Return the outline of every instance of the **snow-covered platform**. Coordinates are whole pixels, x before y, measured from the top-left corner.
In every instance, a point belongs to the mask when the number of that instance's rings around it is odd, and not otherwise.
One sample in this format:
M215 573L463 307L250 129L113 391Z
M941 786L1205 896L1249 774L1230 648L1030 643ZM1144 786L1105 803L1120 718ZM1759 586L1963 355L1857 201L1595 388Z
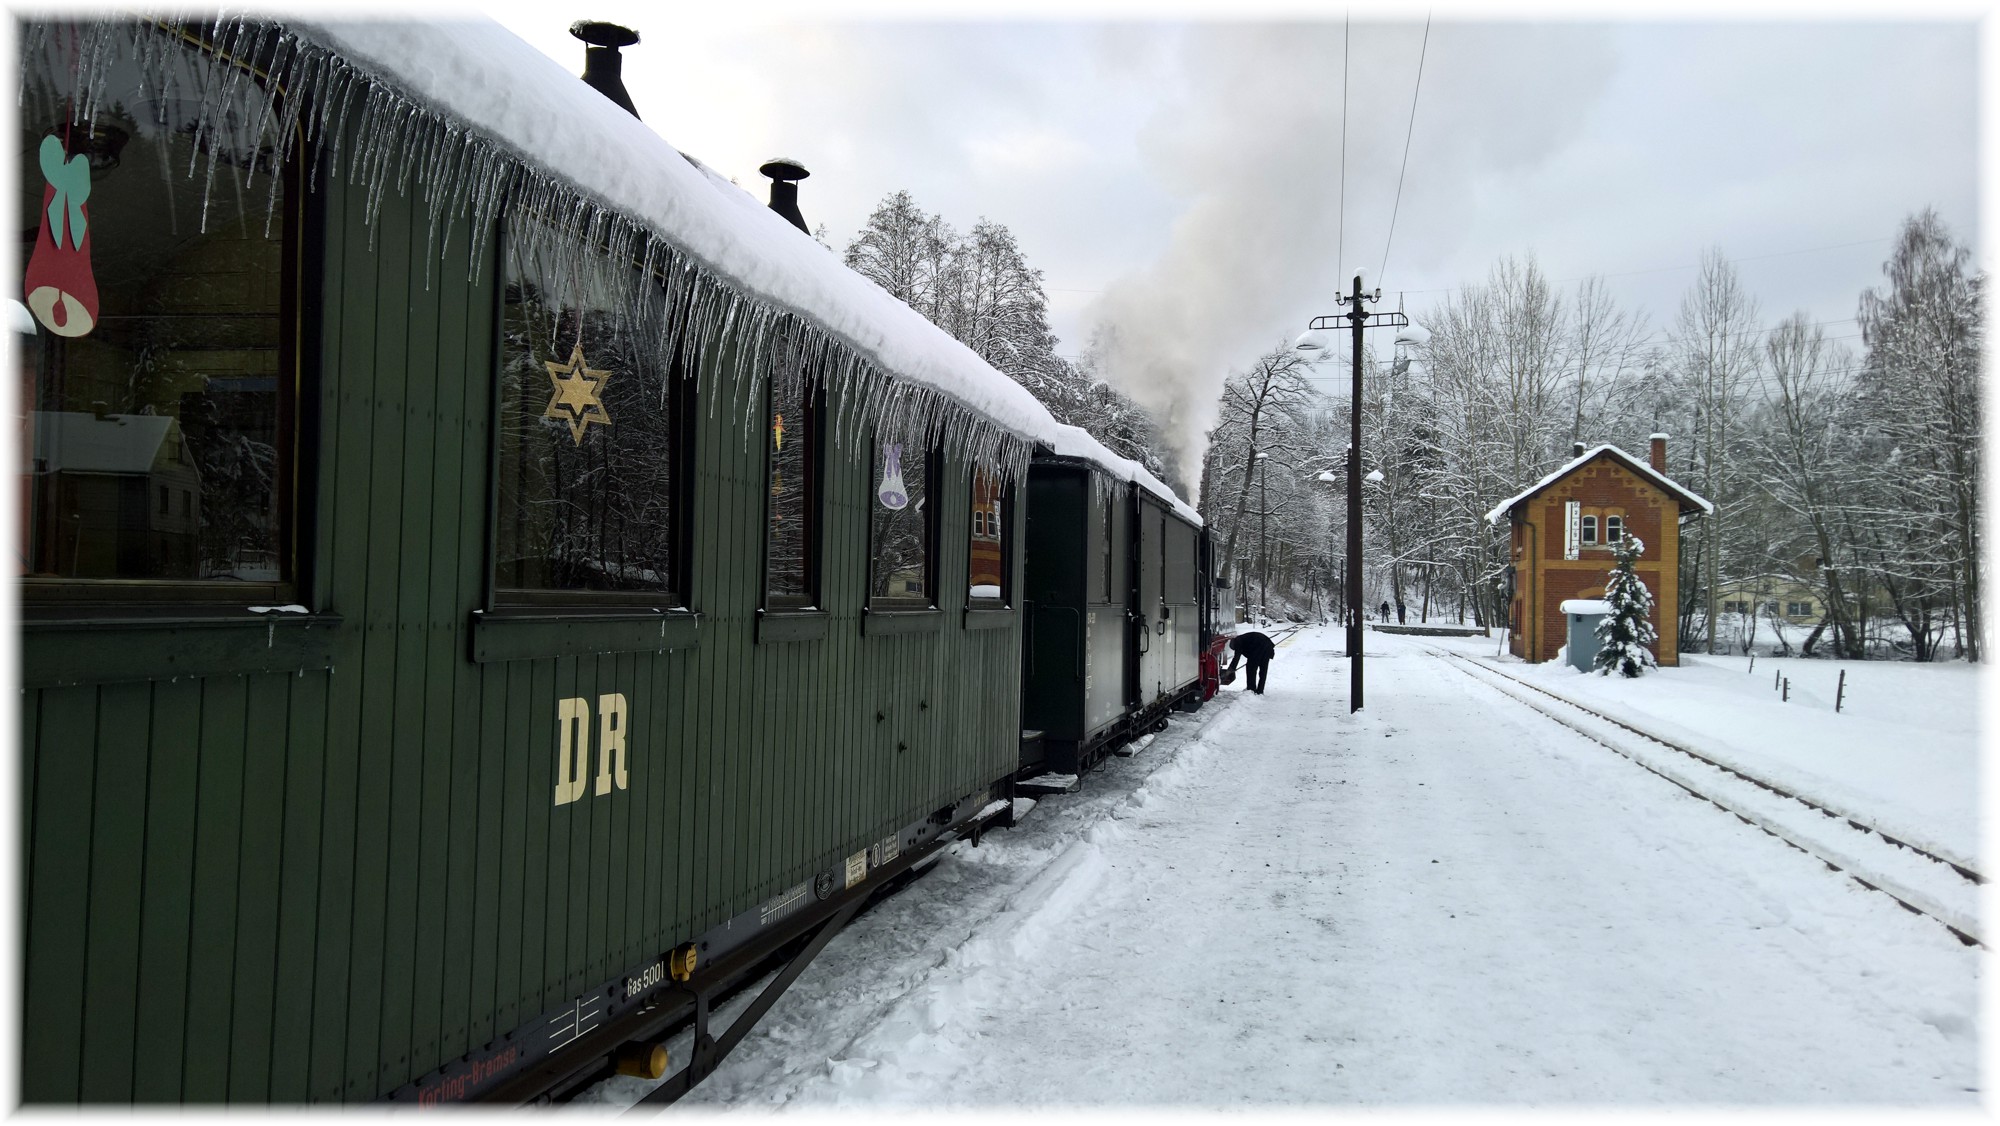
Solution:
M1444 623L1416 623L1396 624L1373 622L1367 623L1370 630L1385 634L1415 636L1473 637L1488 636L1488 631L1485 627Z
M692 1101L765 1107L1280 1106L1885 1106L1978 1107L1978 950L1824 864L1475 679L1436 651L1453 646L1490 657L1490 643L1387 636L1369 644L1367 709L1348 713L1339 628L1307 630L1274 661L1264 697L1227 689L1216 705L1175 721L1144 755L1101 764L1083 792L1045 798L1013 829L955 849L927 877L844 932ZM1705 675L1689 668L1626 683L1624 700L1676 697ZM621 1078L592 1097L630 1103L643 1085ZM1952 702L1973 683L1942 672L1941 698ZM1684 716L1691 739L1712 721ZM1897 675L1869 673L1879 694Z

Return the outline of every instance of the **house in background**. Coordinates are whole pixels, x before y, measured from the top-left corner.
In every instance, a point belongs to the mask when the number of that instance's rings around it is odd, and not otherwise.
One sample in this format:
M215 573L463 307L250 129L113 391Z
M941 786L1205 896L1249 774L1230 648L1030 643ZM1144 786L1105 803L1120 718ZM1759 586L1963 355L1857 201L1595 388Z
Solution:
M197 537L201 524L201 478L187 454L178 419L163 414L97 414L70 411L33 411L28 500L34 525L42 530L35 559L29 560L28 574L75 577L108 576L190 578L196 575Z
M1655 600L1651 621L1659 637L1655 655L1661 665L1678 665L1677 606L1680 527L1687 520L1714 512L1711 503L1665 476L1667 435L1653 434L1648 462L1638 460L1616 446L1575 447L1573 459L1486 514L1490 525L1510 520L1510 569L1513 590L1509 611L1509 650L1531 663L1553 660L1567 641L1567 622L1559 606L1568 599L1600 599L1614 562L1612 547L1627 536L1638 536L1645 548L1635 568Z
M1767 617L1775 615L1793 624L1815 624L1824 616L1826 608L1820 595L1814 587L1795 578L1780 574L1762 574L1722 582L1717 587L1721 613L1747 615L1754 613Z

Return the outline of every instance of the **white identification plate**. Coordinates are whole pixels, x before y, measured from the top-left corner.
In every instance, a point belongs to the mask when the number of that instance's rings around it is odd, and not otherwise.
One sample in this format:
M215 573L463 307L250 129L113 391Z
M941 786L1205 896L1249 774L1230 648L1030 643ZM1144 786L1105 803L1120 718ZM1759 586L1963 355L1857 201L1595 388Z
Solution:
M867 868L867 852L865 850L847 857L845 863L845 888L852 888L865 879Z

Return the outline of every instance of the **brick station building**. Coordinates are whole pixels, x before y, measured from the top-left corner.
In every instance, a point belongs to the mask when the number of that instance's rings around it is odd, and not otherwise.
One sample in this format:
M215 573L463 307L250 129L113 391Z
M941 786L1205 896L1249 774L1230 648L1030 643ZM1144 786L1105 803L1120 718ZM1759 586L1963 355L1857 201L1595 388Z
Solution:
M1489 523L1497 525L1504 517L1511 522L1510 560L1514 577L1514 596L1509 610L1510 651L1531 663L1553 660L1567 640L1567 622L1559 607L1567 599L1600 599L1614 562L1612 545L1626 536L1638 536L1645 548L1634 568L1655 599L1651 620L1659 639L1655 656L1662 666L1678 665L1677 619L1680 524L1713 511L1711 503L1666 477L1666 434L1653 434L1648 464L1609 444L1584 451L1579 444L1572 460L1486 514Z

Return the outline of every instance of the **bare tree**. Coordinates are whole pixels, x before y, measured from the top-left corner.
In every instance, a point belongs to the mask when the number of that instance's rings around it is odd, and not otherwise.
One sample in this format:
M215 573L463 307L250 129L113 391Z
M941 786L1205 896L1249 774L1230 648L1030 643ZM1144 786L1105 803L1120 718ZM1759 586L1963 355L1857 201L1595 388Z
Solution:
M1799 528L1811 551L1791 554L1793 561L1809 554L1811 565L1790 568L1793 577L1813 587L1824 609L1824 622L1833 629L1835 654L1853 659L1863 656L1856 625L1857 616L1843 576L1843 564L1853 560L1838 514L1843 491L1852 502L1856 462L1853 432L1848 425L1847 382L1839 373L1850 365L1849 353L1828 343L1823 328L1810 324L1804 311L1781 321L1764 342L1771 399L1756 440L1756 462L1765 492L1777 502L1784 524ZM1817 630L1804 646L1808 656L1819 635Z
M1232 582L1250 492L1256 479L1256 454L1280 456L1288 471L1281 474L1281 494L1291 492L1299 463L1313 451L1305 434L1318 395L1307 378L1309 360L1282 343L1242 372L1232 375L1225 383L1219 417L1204 462L1202 500L1204 519L1224 530L1225 541L1216 581ZM1232 484L1234 495L1225 508L1217 499Z
M1683 555L1682 580L1685 589L1690 577L1699 577L1705 606L1701 632L1710 653L1714 652L1718 594L1722 572L1723 532L1738 492L1729 464L1731 425L1746 386L1758 367L1757 304L1742 287L1736 273L1718 246L1705 251L1697 280L1682 301L1673 340L1688 385L1694 393L1698 417L1692 445L1697 454L1703 493L1716 509L1705 519L1703 542L1694 564L1703 570L1691 575ZM1684 632L1682 642L1685 647L1690 639Z

